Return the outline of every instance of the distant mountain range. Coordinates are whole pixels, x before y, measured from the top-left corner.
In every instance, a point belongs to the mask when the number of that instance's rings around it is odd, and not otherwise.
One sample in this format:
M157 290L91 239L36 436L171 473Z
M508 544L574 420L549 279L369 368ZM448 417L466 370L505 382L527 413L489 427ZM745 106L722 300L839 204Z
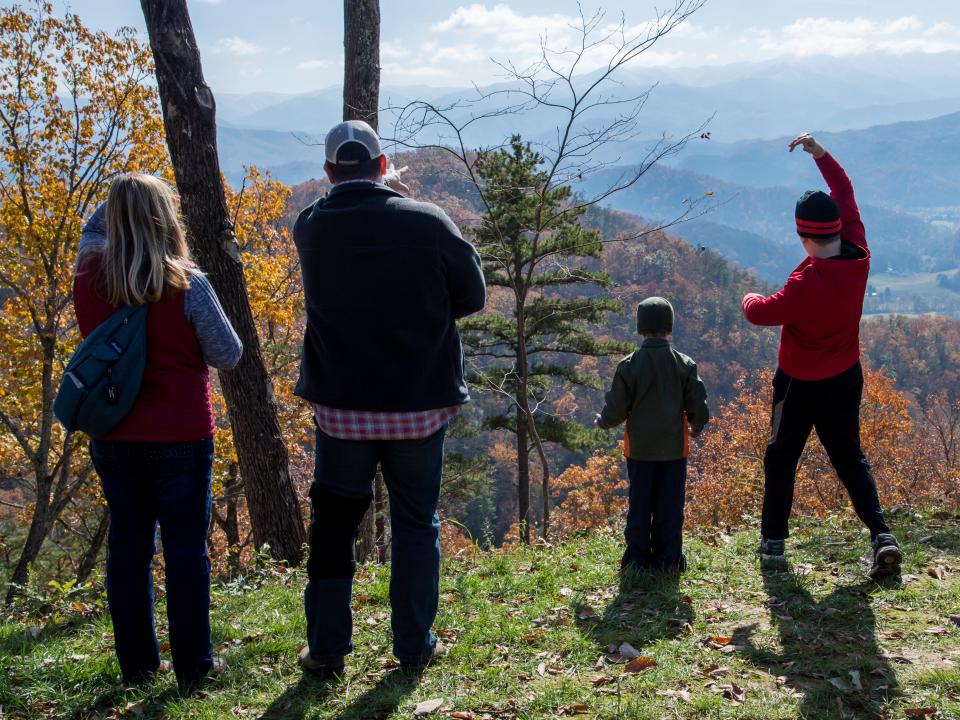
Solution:
M875 55L844 59L817 57L791 62L744 63L722 67L638 69L623 73L617 94L626 98L658 84L643 111L641 137L686 133L712 114L710 141L693 141L681 154L658 166L630 190L610 198L609 205L653 219L670 219L682 211L684 199L708 199L712 212L675 230L695 244L712 248L769 279L778 279L795 264L800 252L792 227L793 204L800 190L824 185L811 160L785 151L791 133L811 129L841 161L854 181L876 255L875 268L903 272L933 271L959 266L957 231L960 221L960 92L954 79L960 76L960 52L932 55ZM239 182L246 164L270 169L276 178L290 185L323 175L322 135L340 117L342 100L339 87L298 95L267 93L218 96L220 163L230 182ZM548 110L491 119L466 139L475 146L498 144L515 131L535 142L549 137L544 129L555 126ZM416 98L447 106L475 93L466 88L384 88L381 105L398 107ZM642 157L649 141L638 140L608 148L602 159L628 167L632 158ZM588 193L601 187L624 169L615 167L586 179L579 190ZM381 132L387 138L392 132L392 113L381 112ZM606 119L599 110L584 122L601 125ZM493 107L489 102L473 107L474 112Z

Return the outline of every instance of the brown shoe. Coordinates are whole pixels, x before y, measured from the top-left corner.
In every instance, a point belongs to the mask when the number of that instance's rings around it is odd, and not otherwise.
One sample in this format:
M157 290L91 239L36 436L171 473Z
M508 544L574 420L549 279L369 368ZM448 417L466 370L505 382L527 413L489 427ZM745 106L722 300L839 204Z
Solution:
M428 656L418 661L412 662L407 662L401 661L400 666L401 671L408 672L421 672L448 654L449 650L446 645L438 640L435 645L432 653Z
M299 664L304 671L320 678L327 679L343 676L345 672L344 656L335 656L319 658L315 658L310 654L309 646L305 646L299 651L298 658Z

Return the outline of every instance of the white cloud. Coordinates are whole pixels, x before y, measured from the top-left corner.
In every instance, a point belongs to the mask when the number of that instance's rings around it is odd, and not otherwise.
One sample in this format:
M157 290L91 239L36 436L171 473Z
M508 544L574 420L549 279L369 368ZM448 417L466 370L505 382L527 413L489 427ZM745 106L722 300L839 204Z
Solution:
M327 69L332 67L336 64L333 60L327 59L314 59L299 63L297 67L301 70L306 70Z
M395 60L407 57L411 54L410 49L398 41L382 41L380 47L380 56L382 60Z
M918 52L931 53L960 49L960 28L944 22L929 26L913 15L885 20L871 20L864 18L841 20L825 17L802 17L777 32L766 31L759 33L759 48L769 54L802 57L817 55L851 56L877 52L899 54Z
M236 36L221 39L215 43L212 49L213 54L225 54L240 57L250 56L260 54L264 50L260 46Z

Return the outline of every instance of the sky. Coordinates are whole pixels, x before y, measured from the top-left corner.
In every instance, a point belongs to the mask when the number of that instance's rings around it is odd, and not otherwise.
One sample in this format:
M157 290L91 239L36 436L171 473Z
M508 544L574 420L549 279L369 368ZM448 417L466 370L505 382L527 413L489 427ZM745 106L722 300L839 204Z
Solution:
M699 11L637 59L636 65L690 67L824 54L847 57L876 52L893 53L960 51L960 2L956 0L922 0L908 4L900 0L805 0L799 4L782 0L708 0ZM419 85L459 87L496 82L503 73L492 60L511 61L522 67L536 59L543 36L553 50L568 49L577 37L571 26L579 20L576 0L507 0L503 2L459 2L448 0L380 0L382 84L386 86ZM343 0L187 0L201 51L207 82L219 93L275 92L301 93L341 84L343 69ZM145 32L138 2L130 0L69 0L69 6L89 27L110 30L129 24ZM671 0L602 0L604 11L597 30L613 29L623 20L631 32L643 31L653 16L654 5L667 6ZM586 70L597 65L605 55L602 48L586 61ZM583 0L584 12L590 17L600 5ZM68 2L53 0L61 12ZM0 7L15 4L2 0Z

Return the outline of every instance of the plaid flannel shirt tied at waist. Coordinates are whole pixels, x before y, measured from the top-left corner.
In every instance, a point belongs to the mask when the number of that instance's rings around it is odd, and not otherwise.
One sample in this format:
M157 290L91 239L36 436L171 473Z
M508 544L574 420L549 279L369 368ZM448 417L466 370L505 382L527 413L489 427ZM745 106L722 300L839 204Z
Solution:
M459 406L455 406L414 412L396 412L345 410L313 404L316 422L320 429L327 435L334 438L346 440L415 440L427 438L435 433L459 412Z

